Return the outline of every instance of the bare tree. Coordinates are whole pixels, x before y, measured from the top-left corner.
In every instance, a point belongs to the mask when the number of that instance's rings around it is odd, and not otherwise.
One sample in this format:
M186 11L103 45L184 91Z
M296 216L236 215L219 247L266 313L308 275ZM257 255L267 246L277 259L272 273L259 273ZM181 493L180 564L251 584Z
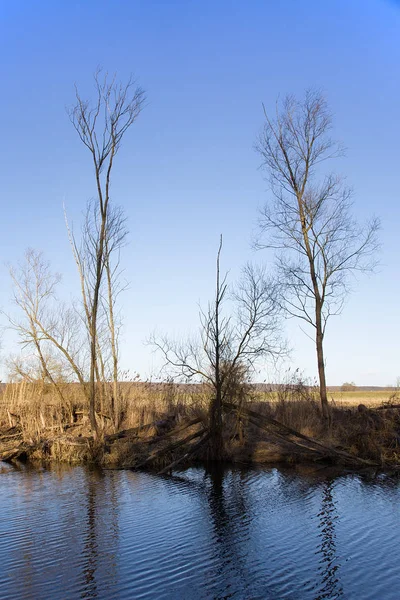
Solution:
M277 264L283 284L284 305L288 314L304 321L314 328L318 367L320 395L323 417L329 424L330 418L327 396L323 344L328 318L341 312L344 300L349 290L349 278L353 274L372 270L376 264L378 220L374 218L363 226L359 226L352 215L351 192L339 177L332 174L323 174L318 178L318 168L323 162L343 154L343 149L329 137L329 133L332 126L332 119L325 100L320 93L308 90L302 102L291 96L286 97L281 104L277 104L275 117L271 118L264 109L265 119L264 128L256 147L262 158L264 167L268 173L272 198L261 211L260 226L261 235L257 243L258 248L272 248L276 250Z
M105 276L99 290L99 304L97 318L97 333L96 337L97 351L95 367L95 378L100 396L101 412L104 411L103 403L106 397L109 401L111 417L114 424L114 428L118 429L119 421L120 388L119 381L120 372L119 363L119 337L121 326L121 319L117 307L118 296L126 289L126 284L123 280L120 265L120 252L125 242L127 234L126 221L122 207L110 205L108 211L104 245L104 270ZM69 238L80 280L82 303L82 310L81 315L90 340L91 306L93 302L93 282L96 272L97 257L96 251L101 225L101 217L97 202L89 201L87 207L79 244L64 214ZM108 382L112 382L111 390Z
M222 247L222 235L216 261L216 286L214 299L205 311L200 310L200 332L197 338L183 342L175 342L166 337L152 336L151 343L162 352L166 365L173 373L181 375L187 380L200 380L209 387L211 394L209 409L210 454L212 458L221 458L223 454L223 404L232 392L235 381L248 375L259 359L269 356L275 358L283 352L278 316L279 310L276 293L276 285L272 280L267 278L263 269L257 269L249 265L244 269L242 279L236 290L231 296L235 306L234 314L225 316L224 305L228 292L227 276L220 276L220 259Z
M49 383L54 387L62 405L66 406L68 403L59 384L60 379L75 380L79 381L85 394L88 393L84 375L85 361L82 355L82 344L81 329L74 312L58 301L56 294L56 289L60 279L59 275L51 271L49 263L44 260L42 253L30 249L25 252L25 261L10 269L14 293L14 302L20 310L20 316L6 315L11 327L18 333L22 347L30 352L27 370L20 358L13 359L13 372L28 381L40 374L40 380ZM32 357L37 359L39 368L32 369Z
M118 84L113 77L110 81L107 75L102 79L99 71L94 75L96 95L94 104L82 99L76 87L76 104L69 112L71 121L77 132L81 141L90 152L93 163L97 194L96 202L98 210L94 212L96 222L91 234L93 262L91 269L84 273L86 292L90 289L90 294L86 293L85 300L87 304L87 319L90 338L89 415L94 436L99 435L95 416L96 374L98 351L98 317L102 283L109 253L107 249L108 229L110 222L110 208L112 208L110 194L111 177L115 158L120 148L124 135L133 124L143 108L145 98L144 91L131 80L126 84Z

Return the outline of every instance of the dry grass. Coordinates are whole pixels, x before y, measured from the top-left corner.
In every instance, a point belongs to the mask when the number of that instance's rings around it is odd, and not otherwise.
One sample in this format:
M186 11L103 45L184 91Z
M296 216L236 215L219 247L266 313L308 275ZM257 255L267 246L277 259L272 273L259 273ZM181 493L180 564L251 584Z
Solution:
M0 429L17 426L22 435L23 440L39 448L31 454L32 458L36 458L75 463L95 461L123 464L132 461L132 445L130 441L122 441L115 445L112 456L104 456L104 447L101 443L96 445L92 441L84 390L77 384L66 384L60 387L66 402L61 402L60 397L50 385L28 383L8 384L0 397ZM141 427L150 423L161 421L173 415L177 422L187 417L204 414L207 400L201 389L194 387L180 386L170 382L164 384L136 383L121 385L119 401L118 430L123 430ZM111 413L104 394L103 401L98 403L98 422L101 434L101 438L116 431L113 421L106 415ZM144 440L158 434L157 428L152 428L145 431L140 437Z
M85 402L83 394L79 386L64 386L64 391L66 402L62 403L58 395L54 393L54 389L50 386L39 383L27 383L23 382L18 384L8 384L0 397L0 426L12 426L18 424L26 437L35 438L40 437L41 431L52 429L56 431L63 431L64 425L72 422L72 411L76 408L82 408Z
M392 401L397 398L397 400L400 404L400 393L392 390L379 389L368 391L363 390L347 391L343 392L338 390L332 391L328 390L328 400L335 405L350 407L354 407L364 403L368 407L376 407L384 403ZM279 401L279 392L275 390L271 392L258 392L257 395L259 400L264 402L275 403ZM305 394L299 394L295 399L302 399ZM316 396L311 386L309 389L312 396Z
M85 395L79 385L66 384L62 391L67 401L64 406L51 386L21 383L8 385L0 397L0 428L18 424L25 441L38 444L38 449L31 457L74 463L81 463L96 460L106 466L133 464L148 452L147 440L158 436L157 426L142 433L138 439L121 439L111 445L94 444L90 434ZM252 391L247 403L252 409L270 416L305 435L335 446L358 456L387 464L400 463L400 410L375 410L378 405L388 401L393 392L387 391L335 392L335 400L331 401L333 424L329 435L322 429L318 396L315 388L299 383L286 385L268 394ZM182 386L170 382L163 384L140 383L122 384L119 402L119 430L126 430L163 420L173 415L176 423L199 415L206 421L208 398L205 390L198 386ZM243 439L239 436L235 417L226 417L226 442L229 458L241 460L240 456L251 457L256 462L278 461L283 452L278 446L266 442L265 434L244 423ZM110 419L99 417L102 434L106 435L116 431ZM97 407L102 414L107 414L108 406L105 402ZM361 404L369 406L370 410L357 407Z
M351 405L331 403L332 419L332 427L328 433L324 429L321 420L319 404L313 396L309 398L292 399L269 403L263 402L254 404L254 409L269 415L284 424L307 436L323 442L327 445L336 447L356 456L382 464L400 464L400 409L378 410L374 407L368 408L364 405L355 402Z
M364 404L369 407L375 407L381 405L382 403L390 401L396 394L396 392L388 390L359 391L355 390L355 391L340 392L342 391L327 392L330 400L337 404L345 406L356 406L360 404Z
M83 389L77 384L66 384L61 388L66 402L62 403L52 386L48 385L27 383L23 383L7 385L0 398L0 426L12 425L18 423L26 434L32 436L38 435L42 430L57 429L61 431L76 420L76 412L80 418L87 413L87 405ZM141 426L171 414L187 414L202 410L205 405L205 399L197 389L191 391L172 383L160 384L134 383L121 385L121 396L119 400L119 417L121 429ZM97 408L101 424L106 432L110 431L112 427L111 419L106 418L110 407L98 404Z
M195 416L199 414L204 414L207 408L208 400L207 395L199 386L183 386L170 382L159 384L146 383L134 384L131 386L129 394L126 400L122 424L123 428L139 427L152 422L165 418L170 415L176 415L180 418Z
M337 408L333 410L333 424L332 437L337 446L341 446L349 452L363 458L369 459L382 464L400 464L400 410L396 409L390 410L364 410Z

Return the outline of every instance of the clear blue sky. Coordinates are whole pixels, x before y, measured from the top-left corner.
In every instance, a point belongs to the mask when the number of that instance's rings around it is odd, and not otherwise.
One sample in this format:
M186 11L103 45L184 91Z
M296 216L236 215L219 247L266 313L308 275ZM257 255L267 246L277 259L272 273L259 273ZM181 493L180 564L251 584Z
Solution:
M234 280L245 260L271 261L269 254L254 254L250 246L259 208L266 201L268 192L252 145L263 123L261 102L272 108L278 95L289 93L301 95L306 87L322 88L336 117L334 135L348 147L347 158L335 166L355 189L355 213L362 220L374 213L382 218L382 265L378 274L355 283L354 291L341 316L332 320L326 334L326 357L328 383L337 385L348 379L360 384L392 384L400 373L398 341L400 337L399 229L400 225L399 171L400 107L400 3L387 0L265 0L93 1L2 1L1 8L2 93L0 97L1 214L0 307L9 310L11 289L5 263L18 261L27 246L41 249L64 278L62 293L67 299L79 293L63 220L63 201L77 228L87 199L95 195L89 155L81 145L64 109L73 102L74 82L89 93L92 73L99 64L123 79L133 72L148 94L148 105L126 138L114 174L113 199L124 206L129 218L130 243L124 252L125 273L131 284L121 303L126 325L123 334L123 366L146 376L157 368L157 360L142 342L155 327L175 335L195 330L199 303L205 304L213 290L215 253L221 231L225 238L223 262ZM306 370L309 377L316 374L314 346L293 321L287 323L287 334L293 347L292 364ZM4 334L2 357L15 347L11 333Z

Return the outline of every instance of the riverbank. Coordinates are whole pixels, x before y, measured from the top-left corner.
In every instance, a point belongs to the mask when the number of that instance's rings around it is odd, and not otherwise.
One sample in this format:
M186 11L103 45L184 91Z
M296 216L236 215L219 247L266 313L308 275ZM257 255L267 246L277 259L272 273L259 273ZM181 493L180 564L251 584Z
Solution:
M328 434L322 427L318 403L311 399L273 403L255 401L239 406L226 404L224 414L224 454L220 460L234 464L261 465L279 463L294 464L305 463L332 464L345 467L363 468L369 467L398 470L400 462L400 409L395 405L382 405L376 408L368 408L364 405L350 408L331 405L332 427ZM41 428L34 431L25 428L21 422L4 424L0 430L0 461L30 461L65 462L71 464L84 464L93 463L108 469L149 469L164 473L178 466L186 466L208 459L207 411L199 406L193 407L178 405L169 407L169 412L161 411L154 420L131 427L122 427L116 432L109 420L98 417L102 435L94 441L85 411L77 411L76 422L47 426L45 422Z

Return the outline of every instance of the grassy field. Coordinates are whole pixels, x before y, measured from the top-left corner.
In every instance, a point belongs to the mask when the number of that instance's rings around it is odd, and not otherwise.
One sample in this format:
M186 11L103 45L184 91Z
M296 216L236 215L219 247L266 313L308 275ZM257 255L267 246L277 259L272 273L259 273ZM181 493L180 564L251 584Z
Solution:
M400 404L400 393L393 390L383 388L372 390L359 389L351 391L342 391L339 389L328 389L328 400L333 402L338 406L356 407L360 404L364 404L368 407L373 408L388 402ZM261 392L257 395L259 400L272 402L273 404L279 400L279 393L275 391L265 393ZM289 400L301 400L302 396L297 397L295 392L293 396L289 391L285 399ZM311 396L319 403L319 397L317 387L311 391Z
M375 390L371 391L359 390L352 391L342 392L340 391L328 392L329 399L334 401L337 404L353 406L360 404L364 404L370 407L379 405L385 402L393 401L400 404L400 397L393 399L395 392L387 390Z

